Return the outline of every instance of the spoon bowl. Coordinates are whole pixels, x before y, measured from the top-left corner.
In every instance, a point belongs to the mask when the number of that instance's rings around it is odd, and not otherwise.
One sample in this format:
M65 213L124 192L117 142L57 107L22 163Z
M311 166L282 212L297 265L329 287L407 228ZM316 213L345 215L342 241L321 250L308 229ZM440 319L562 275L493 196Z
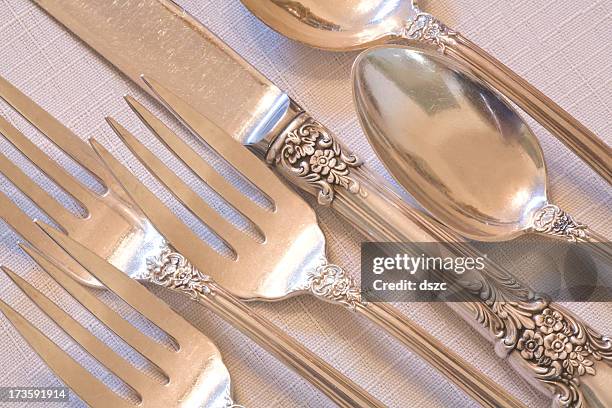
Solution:
M390 172L420 203L438 219L467 238L483 241L508 241L525 232L535 231L575 241L588 239L587 229L548 201L546 169L542 150L536 137L518 114L500 95L452 60L439 54L404 46L379 46L366 51L357 58L353 70L353 87L355 103L362 126L374 150Z
M372 45L386 42L394 37L399 37L410 18L415 12L415 6L414 2L400 0L396 1L380 0L367 1L361 0L337 0L333 1L309 0L241 0L248 9L268 26L289 38L317 48L340 51L366 48Z
M541 92L488 53L456 31L448 27L433 16L420 10L416 0L240 0L250 11L272 29L292 39L317 48L339 51L362 49L391 42L414 45L425 48L434 48L470 68L475 76L493 86L535 119L570 148L606 180L612 184L612 152L607 144Z

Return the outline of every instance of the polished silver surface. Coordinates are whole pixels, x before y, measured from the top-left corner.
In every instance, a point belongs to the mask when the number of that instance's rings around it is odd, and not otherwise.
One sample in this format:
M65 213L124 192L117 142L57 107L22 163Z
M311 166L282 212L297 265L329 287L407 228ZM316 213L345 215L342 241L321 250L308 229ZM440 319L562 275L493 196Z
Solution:
M380 46L366 51L356 60L353 71L355 104L365 133L381 160L397 180L435 217L462 235L476 240L489 241L509 240L525 232L536 232L573 241L586 241L590 239L589 230L549 202L547 195L547 177L543 153L535 135L513 108L498 94L450 59L436 53L402 46Z
M153 92L176 117L211 147L273 203L274 211L265 211L249 198L236 190L186 144L143 106L132 98L127 98L129 104L156 137L198 177L226 199L228 203L252 222L263 235L263 242L257 242L225 221L183 181L158 158L114 119L107 119L115 132L141 163L195 216L210 227L234 252L234 258L222 258L200 239L124 166L101 145L92 141L95 150L133 201L172 245L201 271L211 269L223 271L218 278L221 282L231 278L231 287L244 292L252 299L272 299L308 293L320 299L361 313L409 347L482 405L488 407L524 407L520 402L413 322L386 305L365 302L354 279L339 266L328 263L325 256L325 240L312 209L263 163L244 147L175 95L154 80L145 79ZM305 163L303 154L312 156L302 168L312 182L328 191L334 178L340 186L349 182L342 177L346 155L341 154L338 146L334 147L332 139L318 137L321 129L310 123L308 132L302 125L302 139L293 137L293 159ZM152 274L166 267L163 262L156 262ZM236 279L242 280L242 286L237 285Z
M402 0L338 0L334 1L318 0L241 0L246 7L271 28L290 38L318 48L334 50L343 50L360 49L385 42L404 33L412 18L417 14L416 1Z
M132 365L38 290L8 268L1 268L10 278L38 307L82 348L136 393L143 407L176 408L224 408L238 407L232 403L229 374L216 347L208 338L140 284L131 279L97 255L51 227L42 226L46 232L73 256L88 271L94 275L113 293L169 336L177 347L171 348L151 338L140 331L71 277L68 271L41 253L27 246L21 246L29 256L62 287L109 329L157 368L167 382L163 383ZM55 374L87 404L93 407L129 408L137 405L115 393L15 310L0 300L0 310Z
M19 150L39 169L67 191L87 212L87 218L81 218L70 212L39 186L7 157L0 152L0 172L38 206L58 225L73 238L82 243L132 277L138 277L147 267L147 259L158 254L165 241L146 219L128 204L128 199L86 143L6 80L0 77L0 97L29 121L54 144L95 176L107 189L103 195L99 195L87 188L72 176L6 120L0 116L0 134ZM9 199L4 193L0 193L0 217L42 252L50 254L70 271L81 283L96 287L103 286L80 265L62 251L40 229L35 227L28 216Z
M313 209L249 151L175 95L155 81L147 78L147 82L155 94L189 129L203 140L229 164L241 174L273 204L273 210L266 209L238 190L190 147L139 102L130 97L125 98L132 109L157 138L199 178L226 200L228 204L250 221L262 236L262 242L239 230L195 193L190 186L165 165L163 159L157 157L116 121L109 117L109 124L123 142L156 178L160 180L176 198L221 239L233 252L233 257L223 256L192 232L154 195L144 187L140 181L98 144L94 148L124 190L163 236L191 262L204 272L210 270L219 284L241 298L251 300L274 300L302 293L308 284L309 276L325 259L325 239L320 229Z
M224 129L245 144L255 144L265 137L286 116L291 117L294 112L288 96L256 70L200 23L170 0L134 0L124 1L102 0L34 0L38 5L51 14L139 85L141 75L157 78L162 84L201 112L205 112L216 123L224 123Z
M499 356L509 361L519 374L540 391L551 396L555 407L609 406L612 401L612 395L606 383L612 377L612 339L598 333L584 321L548 299L546 294L538 294L522 284L502 266L489 260L486 270L469 276L463 275L459 283L471 296L464 302L448 303L451 307L480 333L492 341ZM296 185L315 196L322 203L327 203L371 241L396 242L437 242L441 250L454 256L475 258L486 255L467 243L465 239L422 212L410 206L391 190L385 181L367 169L329 130L304 112L274 143L267 155L268 162L277 166L277 170ZM322 146L313 142L323 140L326 147L335 146L329 155L337 163L335 178L320 180L307 164L315 157L321 157ZM554 316L556 326L563 329L563 341L571 342L576 352L565 355L554 355L551 349L555 336L549 336L547 322ZM531 339L537 340L548 338L546 346L542 345L535 354L525 349ZM359 304L353 291L338 292L351 304ZM541 359L540 352L547 352L559 360ZM303 146L299 160L295 160L296 146ZM336 288L327 284L326 293L333 295ZM438 279L449 279L448 274L442 274ZM421 257L423 252L415 252L412 256ZM342 274L330 269L329 273ZM446 358L444 364L451 366ZM357 311L368 311L358 307Z
M463 238L403 201L384 180L362 165L344 167L342 180L350 179L350 183L336 183L337 179L323 183L310 182L309 172L299 173L293 168L295 164L276 156L282 154L284 143L301 136L298 131L303 123L312 123L314 132L322 131L327 141L342 146L336 136L306 113L294 118L302 110L293 105L272 130L270 137L278 136L278 148L268 156L268 161L276 166L277 171L302 188L324 201L330 200L329 205L369 239L375 241L449 242L444 246L465 248L466 244L458 244ZM508 358L528 381L547 395L555 394L555 401L564 406L574 404L578 401L595 406L608 406L612 398L607 384L612 368L606 361L610 361L612 345L608 338L598 335L583 321L577 318L569 319L579 334L590 333L586 342L594 354L605 359L596 363L597 375L587 378L574 374L572 383L568 385L565 380L546 368L532 362L526 362L517 347L522 333L527 330L522 324L526 316L534 318L549 305L569 316L561 306L542 302L534 305L532 298L515 305L501 300L507 292L505 285L514 282L514 278L501 268L482 275L482 293L477 293L479 301L472 303L454 303L461 316L496 345L501 357ZM134 41L135 32L151 36L151 25L143 20L140 27L130 14L122 17L127 21L133 21L135 25L117 26L95 18L101 12L95 9L113 7L113 13L118 16L138 12L138 2L130 2L131 10L116 6L116 2L109 0L88 3L89 18L80 14L84 12L78 1L46 0L40 2L45 10L122 71L142 85L134 73L147 72L152 66L140 63L147 59L143 55L126 61L124 49L140 43ZM448 30L440 30L440 24L425 14L414 28L413 35L435 44L446 44L446 52L454 52L455 56L467 53L469 60L491 65L490 56L468 54L469 49L479 50L456 35L450 39ZM184 92L193 89L189 77L174 76L172 87L183 91L185 100L205 115L210 106L200 101L208 101L207 87L224 86L213 74L199 92ZM165 14L165 18L160 17L159 23L166 36L174 36L184 49L200 47L199 41L207 41L205 36L185 36L182 30L189 28L183 25L180 30L175 30L175 18L170 14ZM175 50L151 42L146 50L140 47L140 52L156 54L155 61L165 66L158 68L160 73L172 68L173 60L166 57ZM545 102L531 105L521 104L522 108L535 117L549 115L555 106L553 102L536 93L537 98ZM524 83L517 82L521 78L513 77L515 83L495 83L497 87L517 99L525 95ZM215 123L239 140L244 140L233 128L233 121L229 118ZM452 51L444 39L461 40L459 52ZM588 143L573 144L572 149L582 146L584 159L590 151ZM498 79L497 73L482 73L489 82ZM161 8L166 1L147 2L149 7ZM191 30L208 32L199 22ZM232 100L216 101L233 109ZM107 47L108 39L124 39L114 42L114 47ZM232 57L240 60L242 66L247 65L235 52ZM215 65L215 60L202 60L204 64ZM82 20L98 24L81 24ZM176 9L178 14L183 15L183 11ZM73 15L75 7L80 11ZM422 22L422 29L416 29ZM542 375L544 369L548 375Z
M318 48L342 51L367 48L376 45L393 42L409 43L416 46L434 48L473 69L475 75L492 85L538 121L577 154L606 180L612 184L612 149L602 140L549 98L499 61L458 32L448 27L433 16L420 10L415 1L402 0L242 0L252 13L273 29L290 38Z
M77 163L97 177L108 190L102 195L87 188L7 121L0 117L0 133L45 174L82 205L87 214L84 219L73 214L6 157L0 153L0 172L68 235L133 278L159 285L186 295L203 305L240 330L322 391L333 401L343 407L379 407L383 405L345 376L254 311L237 298L235 293L253 300L263 296L282 296L298 284L290 278L271 283L262 272L258 274L251 273L248 264L230 274L223 268L231 262L202 243L197 257L190 253L198 262L195 269L189 260L169 246L165 239L126 196L121 187L86 144L67 128L5 80L0 77L0 96L12 106ZM58 262L78 281L91 286L104 287L81 262L77 262L46 234L4 193L0 193L0 218L33 246ZM207 211L207 222L227 229L223 234L239 253L246 248L248 236L242 237L214 211ZM223 191L229 200L233 199L242 207L252 206L246 212L259 222L266 214L258 210L240 194L230 189L225 182ZM305 262L317 263L316 253L322 253L322 248L312 245L295 249L305 256ZM276 260L274 265L298 267L294 259ZM200 173L209 181L223 178L214 171ZM318 228L303 229L303 237L311 233L322 235ZM214 281L215 276L229 286L223 287ZM270 271L275 278L286 270ZM214 126L210 130L211 136L219 135ZM252 258L254 264L269 265ZM293 231L301 227L296 225L287 228ZM297 199L295 195L286 197L288 201ZM173 214L169 213L168 220L177 219ZM289 268L288 272L303 273ZM187 150L183 158L191 157Z

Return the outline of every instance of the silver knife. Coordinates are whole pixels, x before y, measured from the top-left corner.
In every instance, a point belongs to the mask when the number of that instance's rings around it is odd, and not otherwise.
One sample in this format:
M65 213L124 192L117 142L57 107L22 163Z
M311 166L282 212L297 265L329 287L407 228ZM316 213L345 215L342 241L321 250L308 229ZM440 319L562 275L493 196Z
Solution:
M156 79L242 143L251 146L280 173L297 186L315 195L321 205L330 205L372 241L411 242L450 242L445 247L458 254L474 254L475 250L442 225L404 202L380 178L373 174L336 139L334 135L189 14L169 0L33 0L45 10L139 85L142 74ZM487 291L475 293L480 301L450 304L461 316L496 343L496 349L502 357L506 357L522 376L544 393L553 396L555 404L566 407L594 406L612 406L612 340L599 334L560 306L547 300L521 295L530 292L500 266L479 277ZM543 333L538 323L551 316L567 327L566 338L578 350L556 360L536 359L524 347ZM330 169L334 177L324 177L316 171L322 166L301 165L315 162L321 156L335 157L337 165ZM509 293L523 297L512 302L500 301Z

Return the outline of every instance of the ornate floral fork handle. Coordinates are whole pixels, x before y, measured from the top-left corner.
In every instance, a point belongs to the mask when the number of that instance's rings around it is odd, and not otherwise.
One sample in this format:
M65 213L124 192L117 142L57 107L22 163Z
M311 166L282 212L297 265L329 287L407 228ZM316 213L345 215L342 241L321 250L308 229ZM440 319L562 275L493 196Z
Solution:
M336 370L268 321L252 311L249 307L196 268L182 255L166 244L162 247L158 256L147 259L147 272L140 280L147 281L187 295L193 300L202 304L254 340L284 363L321 390L335 403L340 407L381 407L382 404L369 395L354 386Z
M492 265L486 274L473 275L469 282L458 282L470 288L474 296L470 302L457 302L449 304L473 326L489 335L500 355L508 359L520 374L541 391L554 395L555 405L563 407L612 406L612 340L597 333L581 320L542 296L535 296L500 266ZM272 142L266 158L272 164L294 184L316 196L320 204L331 206L371 240L394 242L438 242L452 253L461 256L478 256L476 250L447 228L404 202L377 177L365 168L354 155L349 154L328 130L304 112ZM313 276L310 289L315 294L346 305L375 319L378 312L392 318L394 313L380 304L363 304L356 288L346 281L346 276L332 266L326 266Z
M478 77L494 87L510 99L531 116L572 150L588 165L610 184L612 184L612 149L604 142L561 107L498 60L459 33L450 29L430 14L424 13L417 13L413 20L409 21L406 25L404 37L437 47L440 51L454 58L458 61L470 67Z
M239 300L218 285L208 276L200 272L184 257L169 246L165 246L158 256L148 260L148 271L143 280L186 294L192 299L205 305L227 321L256 340L283 361L292 366L303 376L324 389L330 398L340 394L345 395L342 400L333 400L342 406L341 402L351 399L358 406L376 406L369 396L356 394L351 388L327 389L329 384L344 385L341 378L337 378L336 371L324 366L318 365L311 370L304 370L308 365L302 363L312 353L293 341L287 341L288 337L268 322L252 312ZM525 406L509 395L495 383L469 366L465 366L465 362L419 327L401 316L391 308L382 304L367 303L362 300L360 290L349 275L339 267L325 262L311 276L308 286L303 289L326 301L339 304L363 314L417 352L421 357L436 367L444 374L461 385L463 390L486 407L520 408ZM487 389L487 394L483 394L482 389Z
M509 407L524 407L522 403L502 390L497 384L476 370L471 365L465 366L465 360L461 359L420 327L400 314L393 308L382 302L367 302L362 299L360 289L351 277L343 269L336 265L325 263L311 275L310 284L306 289L319 298L334 303L338 303L362 315L383 328L433 366L448 378L461 385L462 389L484 406ZM487 389L489 398L494 397L494 399L487 399L483 396L482 389Z

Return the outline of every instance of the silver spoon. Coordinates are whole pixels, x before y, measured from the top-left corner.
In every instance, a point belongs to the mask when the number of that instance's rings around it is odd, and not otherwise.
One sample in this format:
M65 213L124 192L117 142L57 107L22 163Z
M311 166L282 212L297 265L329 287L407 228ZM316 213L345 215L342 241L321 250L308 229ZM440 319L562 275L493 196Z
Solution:
M423 45L432 45L448 55L472 68L479 78L489 83L509 98L557 137L612 185L612 151L605 143L568 113L514 72L459 33L450 29L431 15L423 12L418 8L416 0L287 0L240 0L248 9L266 24L287 37L318 48L340 51L362 49L392 41L407 40Z
M547 175L542 149L532 131L502 97L451 60L438 54L403 46L379 46L364 52L357 58L353 70L354 97L358 113L366 135L381 160L397 180L428 210L443 223L468 238L483 241L498 241L509 240L528 231L575 241L606 241L550 202L547 196Z

